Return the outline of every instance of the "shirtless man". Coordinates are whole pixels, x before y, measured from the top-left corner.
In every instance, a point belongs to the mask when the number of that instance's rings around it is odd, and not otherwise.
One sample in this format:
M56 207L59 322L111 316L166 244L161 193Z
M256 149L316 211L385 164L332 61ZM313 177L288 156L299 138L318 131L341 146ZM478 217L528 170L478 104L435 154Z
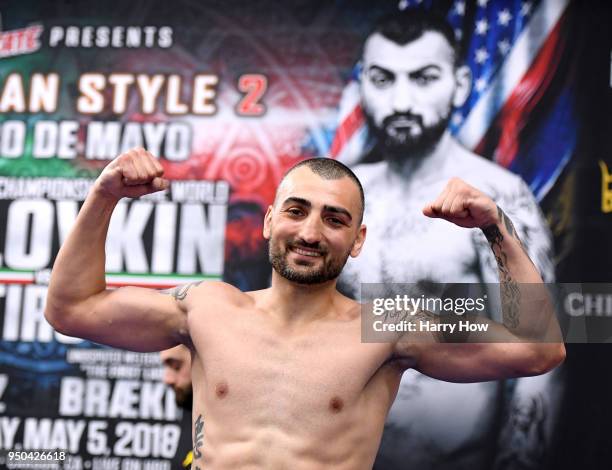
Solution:
M269 242L273 270L271 288L244 293L223 282L209 282L177 288L172 295L141 288L106 289L104 273L106 232L113 209L121 197L136 197L168 187L160 164L147 152L139 148L121 155L107 166L96 181L79 214L73 230L58 254L49 288L45 317L58 331L116 347L140 351L162 350L181 343L192 349L194 468L219 469L371 469L389 408L394 398L404 369L412 368L441 380L478 381L544 373L561 362L566 352L562 344L533 342L452 344L442 343L429 333L409 334L386 343L361 343L361 305L337 292L336 281L348 257L358 255L366 238L366 227L361 222L364 205L359 181L344 167L331 159L317 159L291 169L279 186L275 201L265 215L263 235ZM509 223L491 199L459 180L452 180L442 194L422 211L426 216L443 218L465 227L481 227L488 233L505 283L542 283L541 278L523 250ZM518 318L508 318L507 325L494 325L504 341L517 341L531 322L520 310ZM206 428L202 430L202 416L206 416Z

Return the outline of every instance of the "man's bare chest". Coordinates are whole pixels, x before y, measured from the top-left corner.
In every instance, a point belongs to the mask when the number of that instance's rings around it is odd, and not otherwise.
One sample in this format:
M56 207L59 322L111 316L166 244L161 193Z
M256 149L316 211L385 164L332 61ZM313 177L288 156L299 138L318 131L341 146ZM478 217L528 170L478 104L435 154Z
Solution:
M338 413L353 405L361 399L366 389L388 357L391 345L361 343L360 321L338 322L328 321L295 330L280 327L267 319L245 311L237 311L229 318L216 317L214 329L194 319L190 321L191 334L202 366L202 392L207 402L247 403L252 410L275 410L284 415L292 409L308 409L315 413L320 412Z

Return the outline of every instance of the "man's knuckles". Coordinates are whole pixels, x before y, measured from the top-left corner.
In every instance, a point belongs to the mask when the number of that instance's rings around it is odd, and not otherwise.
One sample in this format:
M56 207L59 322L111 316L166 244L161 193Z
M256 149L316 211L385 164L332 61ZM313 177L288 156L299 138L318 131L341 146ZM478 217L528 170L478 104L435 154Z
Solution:
M118 166L122 175L122 180L125 185L138 185L151 183L153 179L163 174L163 169L151 162L154 158L143 149L138 151L130 151L121 155L117 161Z

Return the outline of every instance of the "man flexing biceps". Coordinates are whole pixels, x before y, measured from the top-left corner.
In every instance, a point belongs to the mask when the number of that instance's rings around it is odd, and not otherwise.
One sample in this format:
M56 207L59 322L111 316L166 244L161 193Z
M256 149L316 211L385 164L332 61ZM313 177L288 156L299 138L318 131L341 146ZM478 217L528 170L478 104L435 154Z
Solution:
M117 347L139 351L158 351L182 343L192 350L194 468L219 469L259 468L264 469L371 469L387 415L403 374L408 367L445 381L475 381L540 374L558 365L566 354L562 343L527 342L535 337L528 306L516 296L503 324L491 324L497 343L445 344L429 333L410 333L383 343L361 343L361 305L337 292L336 281L349 256L358 256L367 234L362 221L364 202L361 184L347 167L331 159L311 159L294 166L281 181L274 202L265 215L263 235L269 242L269 256L273 268L271 288L245 293L223 282L209 282L177 288L170 294L131 286L109 291L105 284L105 238L113 208L122 197L136 197L169 187L160 165L149 152L137 148L118 157L104 169L85 201L73 229L59 253L52 274L46 309L47 320L61 332ZM492 199L460 180L452 180L441 195L423 210L426 216L443 218L462 227L483 229L488 235L502 275L502 289L543 282Z

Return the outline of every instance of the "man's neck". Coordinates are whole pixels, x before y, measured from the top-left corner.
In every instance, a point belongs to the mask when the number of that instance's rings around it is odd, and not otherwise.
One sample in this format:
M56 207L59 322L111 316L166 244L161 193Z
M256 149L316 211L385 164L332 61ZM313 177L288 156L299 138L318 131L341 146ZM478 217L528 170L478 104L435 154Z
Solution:
M273 270L271 288L267 289L262 299L261 307L273 315L287 325L291 324L295 326L307 323L333 315L335 308L334 302L338 295L336 287L336 280L329 281L324 283L309 285L296 283L286 279Z
M400 159L388 159L390 171L405 180L409 180L415 182L423 183L441 174L441 171L447 160L453 152L453 149L456 143L448 130L446 130L441 138L433 148L421 154L407 155Z

